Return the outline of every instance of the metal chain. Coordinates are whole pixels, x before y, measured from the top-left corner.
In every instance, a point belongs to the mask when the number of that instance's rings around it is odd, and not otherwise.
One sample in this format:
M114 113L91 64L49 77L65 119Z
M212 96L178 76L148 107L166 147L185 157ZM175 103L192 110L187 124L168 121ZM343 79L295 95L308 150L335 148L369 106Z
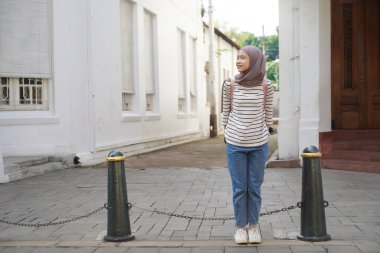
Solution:
M232 220L235 218L233 217L203 217L195 216L183 215L167 212L156 210L151 210L135 206L134 207L141 210L146 211L153 213L164 215L172 217L182 218L186 219L214 221L215 220L222 220L220 221ZM298 208L298 206L294 205L290 206L285 208L274 210L263 213L260 214L260 216L270 215L281 212Z
M13 222L4 220L0 220L0 223L4 223L5 224L18 226L31 227L40 227L57 225L69 223L80 219L86 218L106 208L107 207L103 206L91 212L75 218L70 219L57 222L51 222L53 221L46 223L39 223L33 224L25 223Z
M270 211L263 213L260 214L260 216L270 215L281 212L290 210L294 209L299 208L297 205L294 205L280 209Z
M39 227L59 225L69 223L81 219L86 218L94 214L99 212L104 209L107 209L107 205L106 202L103 206L93 211L83 215L70 219L57 222L39 223L34 224L26 223L13 222L4 220L0 220L0 223L11 225L29 227ZM204 217L184 215L177 214L163 211L155 210L151 210L135 206L134 205L135 208L145 211L158 214L167 216L187 219L192 220L202 220L213 221L217 220L221 221L234 220L234 217ZM300 207L296 205L293 205L288 207L280 209L270 211L260 214L260 216L270 215L285 211L295 209ZM129 211L133 206L131 203L127 203Z

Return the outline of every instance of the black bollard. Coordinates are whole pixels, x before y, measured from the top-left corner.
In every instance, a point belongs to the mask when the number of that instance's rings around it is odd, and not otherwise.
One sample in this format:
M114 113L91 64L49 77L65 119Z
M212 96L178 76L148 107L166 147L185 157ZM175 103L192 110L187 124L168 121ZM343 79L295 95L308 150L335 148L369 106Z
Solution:
M113 151L109 153L107 160L108 164L108 198L107 207L108 213L107 234L103 240L117 242L125 241L129 241L135 239L135 235L131 235L130 221L129 216L127 193L126 181L124 167L124 162L125 158L120 151Z
M302 201L297 204L301 209L301 233L297 236L299 240L308 241L326 241L331 239L330 235L326 233L326 225L325 212L324 208L328 206L328 202L324 201L322 179L320 165L320 159L321 155L318 148L314 146L309 146L303 150L302 156L303 158L302 183Z

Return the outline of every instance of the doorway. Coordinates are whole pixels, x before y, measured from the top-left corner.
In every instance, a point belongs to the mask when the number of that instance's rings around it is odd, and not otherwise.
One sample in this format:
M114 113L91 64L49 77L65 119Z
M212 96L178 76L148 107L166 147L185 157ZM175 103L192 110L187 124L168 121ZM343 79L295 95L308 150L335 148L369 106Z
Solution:
M332 39L332 48L331 52L332 62L332 129L344 130L353 129L380 129L380 1L376 0L332 0L331 5Z

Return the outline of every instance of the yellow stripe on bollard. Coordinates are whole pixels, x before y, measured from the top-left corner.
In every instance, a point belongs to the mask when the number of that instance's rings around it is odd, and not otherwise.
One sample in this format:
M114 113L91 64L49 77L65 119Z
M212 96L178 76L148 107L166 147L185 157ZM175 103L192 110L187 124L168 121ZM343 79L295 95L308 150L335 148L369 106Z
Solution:
M307 158L318 158L322 156L320 152L316 152L318 153L302 153L301 156Z
M112 162L123 161L125 160L125 156L117 156L115 157L107 157L107 161Z

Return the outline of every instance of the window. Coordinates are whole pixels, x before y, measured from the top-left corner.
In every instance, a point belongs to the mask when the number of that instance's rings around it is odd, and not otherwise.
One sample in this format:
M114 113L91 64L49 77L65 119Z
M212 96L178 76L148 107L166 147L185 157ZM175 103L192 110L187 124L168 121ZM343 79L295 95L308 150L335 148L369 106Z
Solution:
M1 92L2 96L0 102L0 110L4 111L17 110L48 110L48 80L41 78L17 78L1 77Z
M27 1L7 0L1 0L0 3L0 65L1 91L0 110L27 110L48 110L49 98L49 79L51 79L51 47L50 28L49 26L51 7L48 0L31 0Z
M153 112L157 110L156 106L157 104L156 99L157 101L156 90L156 71L155 67L156 59L155 49L156 39L156 19L155 15L148 11L144 9L144 58L143 58L145 69L143 77L144 87L145 85L146 101L146 111Z
M134 10L134 5L131 1L127 0L123 0L119 3L121 4L120 8L121 12L120 14L121 22L121 50L122 54L121 56L122 78L122 107L123 111L136 111L134 99L135 100L134 67L134 41L134 15L133 8Z
M186 57L185 52L185 34L182 30L177 30L177 57L178 65L177 63L178 69L178 111L181 112L186 112L186 66L185 61Z
M197 112L197 66L196 39L192 38L191 39L190 52L189 57L190 55L189 73L190 77L190 95L191 111L193 112Z

